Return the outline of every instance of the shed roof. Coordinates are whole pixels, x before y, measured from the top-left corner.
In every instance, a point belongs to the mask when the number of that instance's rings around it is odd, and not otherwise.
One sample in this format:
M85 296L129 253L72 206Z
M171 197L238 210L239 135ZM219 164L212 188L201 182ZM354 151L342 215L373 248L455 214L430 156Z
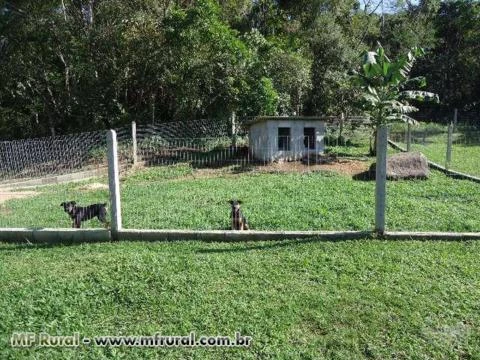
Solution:
M246 123L247 125L251 125L262 122L267 121L272 121L270 120L277 121L285 120L292 121L322 121L328 123L335 123L340 120L340 116L327 116L322 116L258 116L247 122ZM345 121L352 122L360 123L361 124L366 124L370 122L366 117L362 116L349 116L345 118Z
M322 116L257 116L252 120L247 123L250 125L266 121L272 121L270 120L277 121L287 120L290 121L325 121L329 118L328 117Z

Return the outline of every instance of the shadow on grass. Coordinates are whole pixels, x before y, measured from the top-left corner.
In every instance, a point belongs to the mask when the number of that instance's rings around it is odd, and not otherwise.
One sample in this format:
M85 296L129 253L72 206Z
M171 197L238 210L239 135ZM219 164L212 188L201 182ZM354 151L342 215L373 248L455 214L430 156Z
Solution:
M327 238L313 237L311 238L302 239L284 240L264 240L261 244L257 244L252 246L239 246L224 248L206 248L197 250L196 253L202 254L219 253L245 252L255 250L265 250L279 248L283 248L291 246L311 243L316 242L326 242L330 243L339 242L356 241L360 239L337 239ZM247 242L244 241L240 242L231 242L227 244L240 244L244 245L251 244L258 242L259 241L249 241ZM216 242L214 241L209 241L209 243Z
M158 243L198 242L200 248L205 244L212 244L212 243L229 245L224 248L201 248L194 251L200 254L217 253L240 252L255 250L263 250L279 248L316 242L326 242L330 243L362 240L360 238L344 239L325 237L312 236L312 237L301 239L265 240L240 240L230 241L209 239L199 240L180 239L176 240L139 240L141 241L131 240L118 241L112 240L78 241L69 241L50 243L23 243L13 242L0 244L0 252L13 252L21 250L42 249L47 249L76 246L80 246L88 244L117 243L135 243L139 242ZM369 235L365 235L366 240Z
M375 172L373 171L368 170L354 175L352 177L353 180L358 181L375 181Z

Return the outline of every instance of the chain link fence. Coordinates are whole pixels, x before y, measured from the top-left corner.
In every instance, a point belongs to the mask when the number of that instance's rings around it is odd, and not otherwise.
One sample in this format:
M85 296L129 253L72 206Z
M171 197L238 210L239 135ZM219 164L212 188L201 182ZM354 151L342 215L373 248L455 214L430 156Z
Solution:
M95 131L82 133L42 138L0 142L0 228L68 228L73 226L73 220L70 214L66 213L62 203L74 201L79 208L93 204L109 204L109 197L107 171L108 167L107 156L107 144L105 131ZM95 217L95 220L82 222L82 227L93 228L106 226Z
M368 157L371 127L360 118L351 119L323 118L311 123L302 119L270 119L277 122L269 132L254 133L252 125L254 118L230 120L218 124L209 124L209 120L202 120L174 126L162 125L136 125L136 151L129 170L121 174L122 218L124 229L169 229L224 230L229 228L231 221L229 200L237 199L243 201L243 209L253 230L313 230L317 229L352 230L367 230L372 228L374 207L373 192L361 191L363 195L351 202L353 211L343 212L351 198L350 193L339 194L340 185L322 187L322 181L346 182L346 186L352 186L349 177L355 173L368 170L372 159ZM357 182L352 187L370 187L368 183ZM335 221L335 217L343 217L345 221ZM326 201L312 201L319 197ZM338 179L336 174L347 175ZM345 205L337 204L340 198Z

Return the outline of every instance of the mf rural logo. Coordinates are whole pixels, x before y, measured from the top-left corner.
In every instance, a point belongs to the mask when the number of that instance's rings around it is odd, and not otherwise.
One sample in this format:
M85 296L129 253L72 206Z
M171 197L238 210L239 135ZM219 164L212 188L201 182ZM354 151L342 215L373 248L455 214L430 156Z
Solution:
M148 336L140 336L136 335L124 336L97 336L92 339L87 337L81 337L79 332L74 332L73 335L65 336L53 335L43 332L39 333L29 332L15 332L11 337L10 342L12 347L77 347L81 345L110 346L116 347L120 346L149 347L249 347L252 342L252 337L242 335L237 331L233 337L225 336L199 336L193 331L188 335L179 336L175 335L166 336L159 333Z
M80 339L80 333L76 331L73 335L65 336L56 336L45 333L21 332L17 332L12 334L10 343L12 347L29 347L33 346L46 347L77 347L81 344L88 345L91 341L87 338Z

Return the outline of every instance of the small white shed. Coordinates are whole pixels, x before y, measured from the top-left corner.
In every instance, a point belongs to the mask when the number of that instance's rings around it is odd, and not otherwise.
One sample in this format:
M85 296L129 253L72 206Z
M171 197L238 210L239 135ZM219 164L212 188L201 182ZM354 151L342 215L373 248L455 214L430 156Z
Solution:
M322 118L316 117L294 116L296 117L262 117L255 118L250 124L249 129L249 146L251 154L258 160L267 161L279 161L283 160L287 161L300 160L309 155L323 153L324 149L325 123Z

